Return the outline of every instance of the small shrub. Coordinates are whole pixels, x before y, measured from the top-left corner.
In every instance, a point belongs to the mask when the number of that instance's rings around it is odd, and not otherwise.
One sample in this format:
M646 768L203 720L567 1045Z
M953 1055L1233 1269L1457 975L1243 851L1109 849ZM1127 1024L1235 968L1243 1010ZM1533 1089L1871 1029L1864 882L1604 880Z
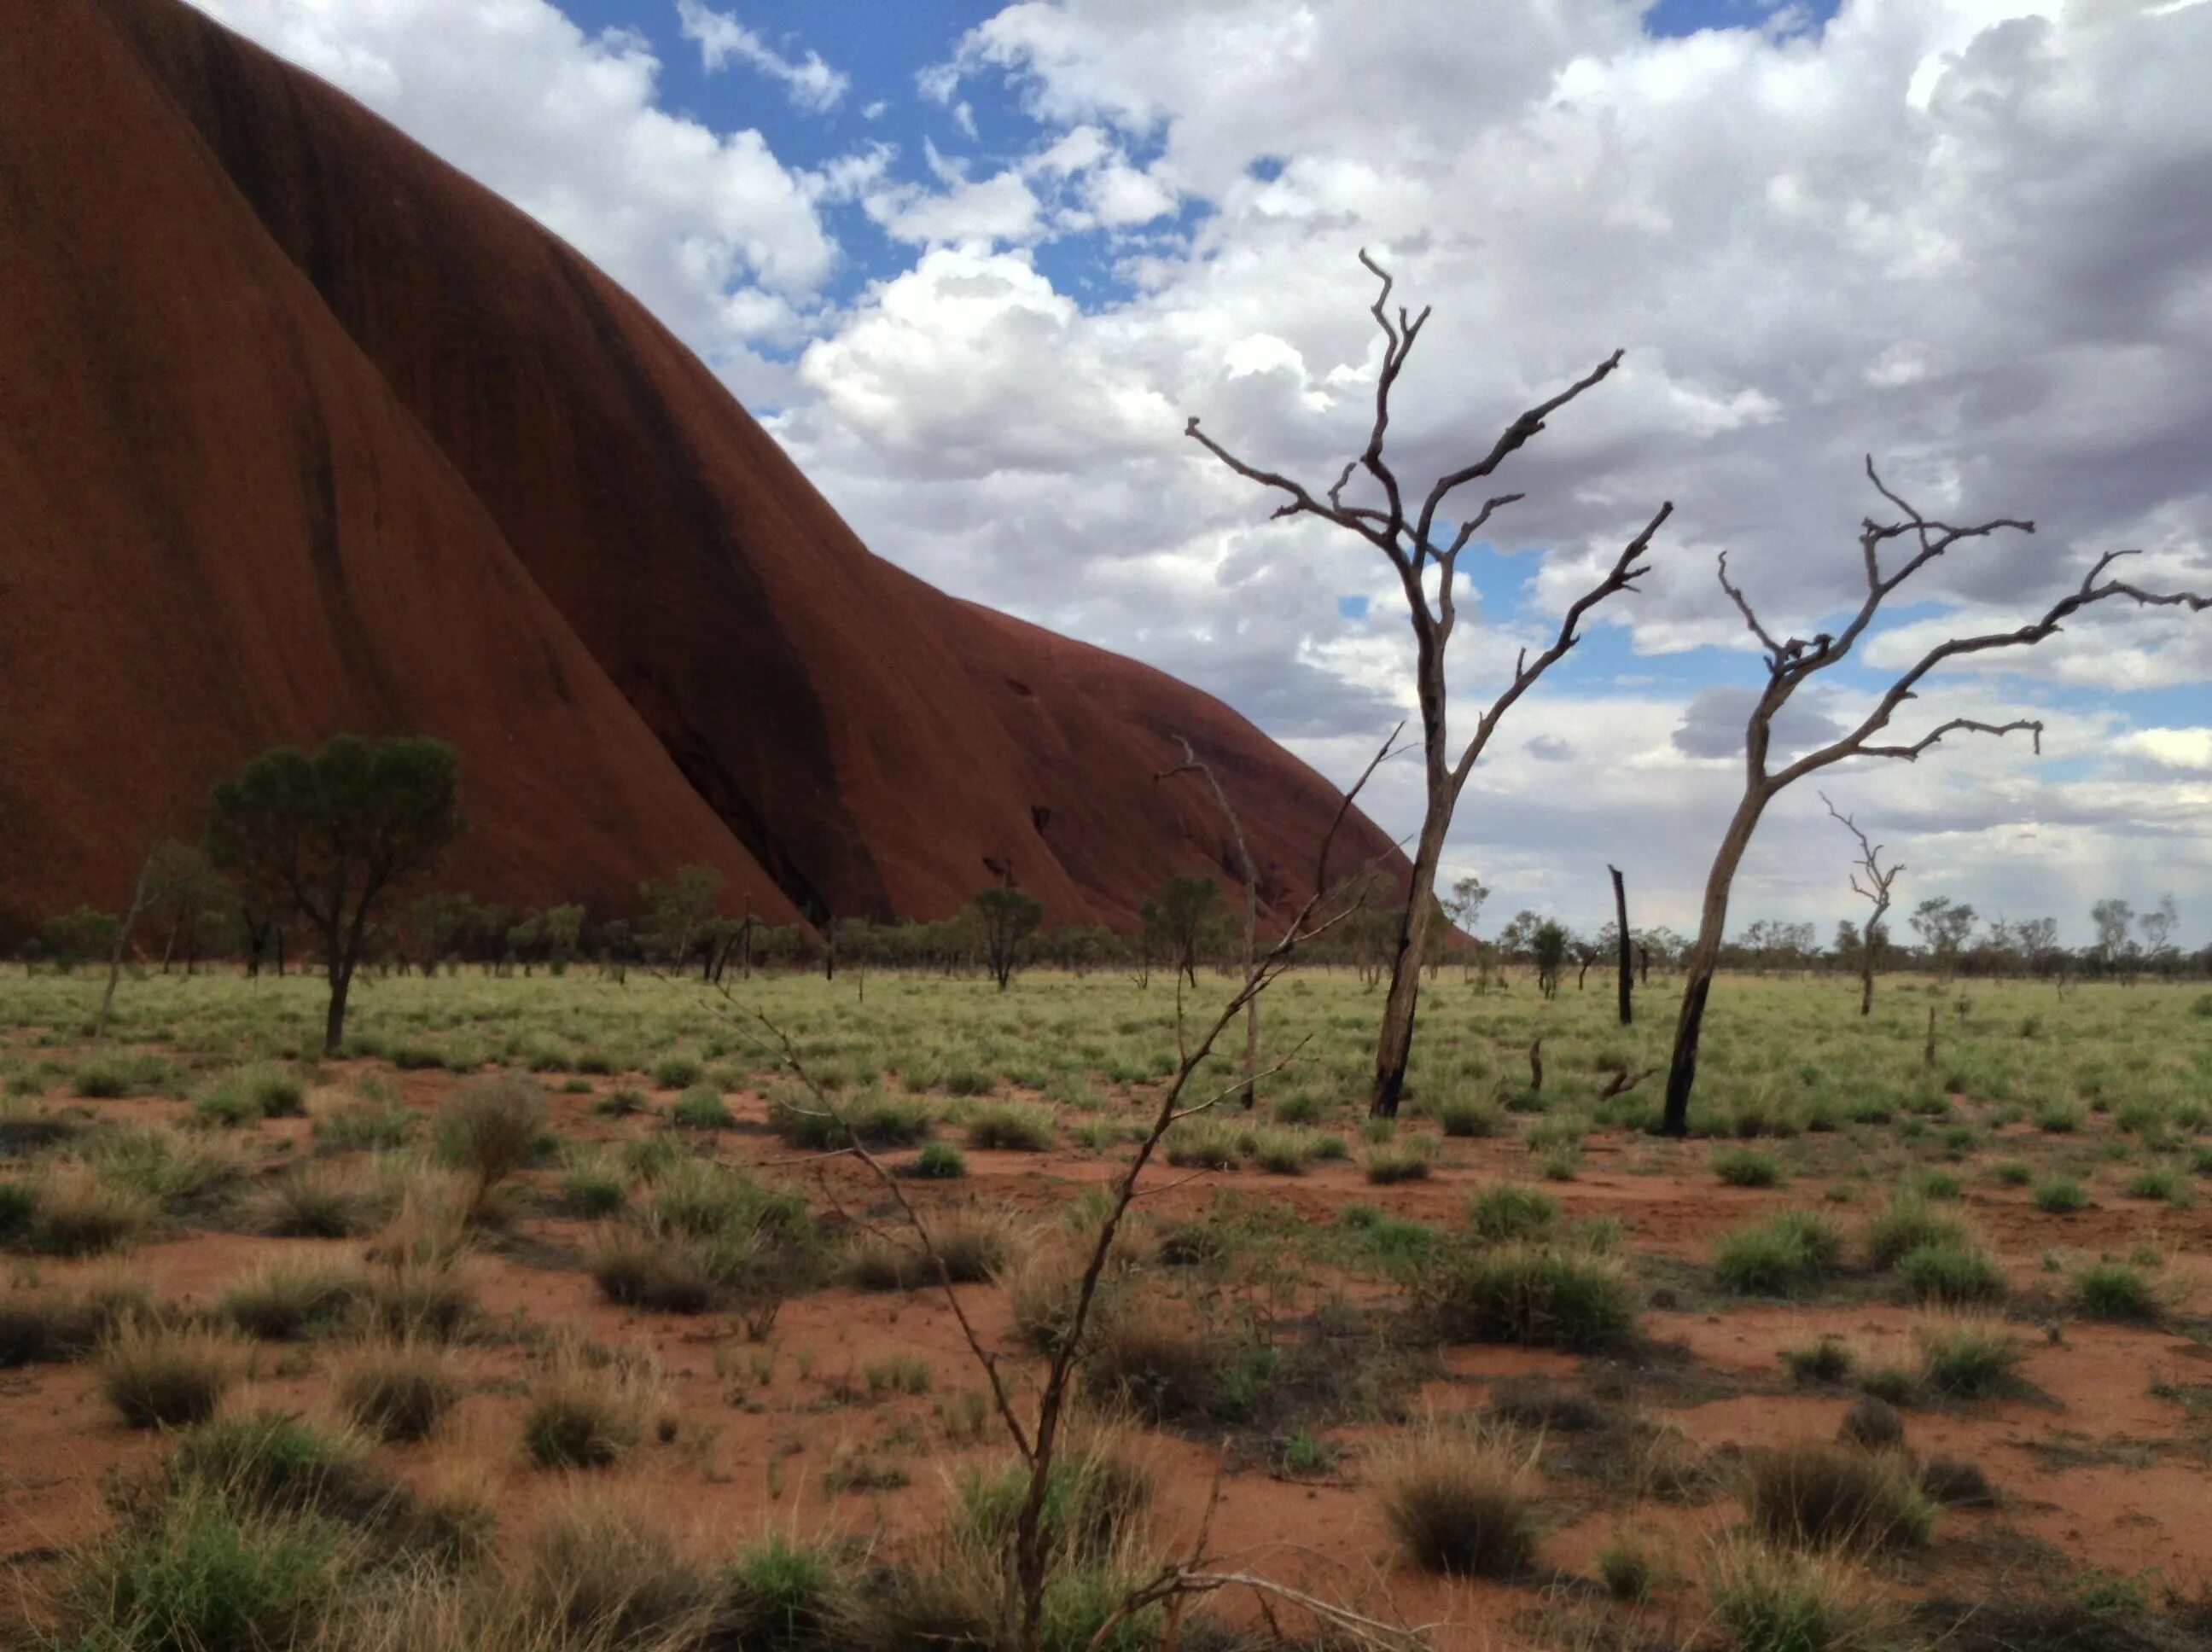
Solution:
M908 1169L908 1174L921 1179L936 1180L957 1179L967 1175L966 1158L957 1147L949 1143L930 1142L924 1145Z
M1879 1624L1857 1573L1832 1556L1804 1553L1741 1538L1717 1548L1708 1572L1705 1593L1712 1614L1733 1652L1869 1652L1880 1644Z
M2174 1165L2158 1165L2141 1171L2130 1179L2125 1187L2126 1196L2135 1199L2162 1201L2179 1209L2186 1209L2192 1201L2186 1181L2182 1172Z
M1040 1105L1011 1102L994 1102L977 1108L968 1119L965 1133L968 1145L976 1150L1043 1152L1054 1146L1057 1132L1056 1118L1052 1109Z
M1595 1568L1599 1581L1613 1600L1626 1604L1637 1604L1647 1600L1660 1576L1659 1558L1648 1540L1632 1531L1618 1527L1595 1558Z
M198 1115L229 1126L250 1125L265 1117L299 1116L303 1111L307 1088L296 1072L275 1062L252 1062L220 1078L194 1106Z
M1715 1175L1724 1185L1750 1188L1770 1188L1780 1185L1785 1178L1779 1164L1770 1155L1750 1148L1734 1148L1715 1154L1711 1163Z
M454 1258L435 1259L405 1257L368 1273L362 1300L366 1326L392 1337L447 1341L455 1337L477 1311L474 1285Z
M2047 1133L2060 1134L2072 1133L2079 1129L2084 1119L2083 1108L2073 1103L2052 1103L2043 1107L2035 1113L2035 1122L2039 1129Z
M173 1078L173 1071L165 1060L144 1054L134 1055L111 1050L89 1055L77 1064L71 1075L73 1093L84 1099L117 1099L157 1090Z
M955 1284L982 1283L996 1276L1014 1254L1013 1233L1005 1220L968 1211L935 1217L929 1224L932 1242L946 1273ZM941 1284L938 1264L913 1236L869 1234L856 1242L847 1257L847 1278L859 1289L880 1291L928 1289Z
M804 1544L774 1532L742 1547L725 1575L725 1597L720 1617L734 1633L731 1644L740 1647L829 1645L838 1625L851 1615L850 1587L829 1546Z
M1387 1523L1410 1559L1423 1570L1458 1577L1509 1578L1525 1572L1534 1555L1537 1534L1530 1483L1531 1458L1496 1440L1431 1428L1376 1467L1373 1479Z
M2091 1318L2135 1323L2150 1323L2161 1316L2160 1292L2148 1271L2129 1263L2106 1262L2089 1265L2075 1273L2070 1285L2076 1310Z
M1376 1185L1391 1185L1429 1177L1437 1157L1436 1138L1421 1135L1403 1135L1395 1139L1371 1146L1365 1156L1364 1170L1368 1182Z
M362 1345L339 1364L336 1382L336 1400L346 1417L373 1436L388 1442L417 1442L429 1437L461 1396L461 1385L442 1350L434 1345L404 1340Z
M175 1329L132 1321L121 1326L103 1343L97 1357L102 1392L128 1426L142 1429L167 1428L209 1420L237 1380L240 1364L234 1344L209 1331Z
M524 1621L541 1627L521 1643L537 1649L673 1649L702 1645L712 1624L720 1588L712 1569L690 1554L669 1534L664 1520L637 1495L579 1486L543 1511L524 1537L514 1570L514 1589ZM778 1644L740 1638L726 1643L741 1647Z
M217 1312L242 1333L264 1340L293 1340L336 1328L352 1314L367 1285L359 1268L340 1264L275 1265L262 1267L226 1289L218 1301Z
M1742 1497L1750 1521L1765 1538L1791 1546L1871 1550L1924 1545L1933 1531L1934 1510L1897 1456L1887 1453L1843 1449L1807 1442L1758 1454L1748 1461Z
M404 1146L413 1134L416 1116L391 1096L323 1091L309 1095L307 1105L315 1141L334 1149L387 1151Z
M1253 1157L1262 1169L1271 1175L1301 1175L1318 1153L1318 1136L1311 1131L1271 1129L1256 1133Z
M1559 1200L1537 1188L1509 1182L1486 1188L1470 1201L1468 1212L1468 1226L1478 1237L1491 1243L1534 1238L1548 1234L1560 1214Z
M1170 1167L1233 1171L1257 1145L1255 1132L1218 1117L1202 1116L1182 1120L1170 1127L1163 1139L1161 1151Z
M118 1278L93 1281L73 1291L53 1288L13 1291L0 1298L0 1370L30 1364L72 1360L88 1355L121 1323L150 1315L149 1303L143 1285Z
M576 1157L563 1171L558 1184L559 1202L569 1212L585 1218L605 1218L619 1210L628 1199L624 1179L604 1157L595 1155Z
M131 1187L113 1185L85 1164L64 1163L48 1168L33 1184L36 1201L27 1222L21 1227L21 1242L26 1248L46 1254L76 1257L115 1250L144 1237L161 1218L159 1206L152 1198Z
M2007 1392L2017 1385L2017 1369L2026 1355L2023 1347L1995 1321L1961 1321L1944 1325L1921 1327L1916 1333L1923 1379L1929 1389L1949 1397L1977 1399Z
M365 1173L357 1162L354 1165L309 1163L295 1165L269 1182L258 1193L252 1212L253 1224L260 1231L275 1236L332 1239L348 1237L369 1230L388 1217L396 1200L382 1177Z
M719 1091L708 1084L696 1084L685 1090L671 1108L670 1122L678 1128L714 1130L726 1127L734 1121Z
M597 1468L611 1465L637 1444L643 1434L647 1397L639 1382L610 1368L592 1366L577 1349L561 1350L528 1388L522 1424L524 1444L529 1457L540 1467L553 1468Z
M531 1163L546 1121L543 1094L534 1083L507 1076L489 1074L467 1079L457 1085L436 1113L433 1126L434 1141L441 1161L467 1171L474 1179L479 1197Z
M1958 1175L1948 1171L1927 1170L1914 1174L1905 1184L1904 1193L1906 1196L1936 1202L1955 1202L1963 1196L1963 1184ZM1953 1133L1946 1132L1947 1138Z
M1919 1485L1923 1493L1939 1505L1981 1508L1995 1506L1999 1498L1985 1473L1976 1464L1960 1459L1939 1456L1930 1459L1919 1471Z
M1905 1437L1905 1424L1902 1416L1893 1402L1872 1394L1863 1394L1848 1407L1838 1425L1838 1439L1843 1442L1863 1449L1889 1449L1903 1446Z
M1636 1316L1635 1291L1626 1269L1618 1259L1568 1247L1516 1242L1495 1247L1451 1246L1414 1276L1408 1285L1416 1305L1430 1317L1440 1335L1449 1340L1591 1348L1620 1341L1633 1333Z
M1856 1361L1850 1346L1836 1337L1824 1337L1808 1345L1783 1349L1778 1357L1795 1381L1802 1384L1840 1383L1850 1375Z
M1808 1210L1784 1212L1763 1224L1736 1230L1721 1238L1715 1248L1712 1265L1722 1285L1739 1294L1786 1295L1816 1285L1833 1273L1841 1255L1843 1239L1832 1220Z
M1909 1253L1928 1246L1964 1250L1969 1243L1966 1227L1957 1218L1937 1211L1926 1198L1909 1193L1894 1195L1881 1212L1869 1218L1861 1234L1861 1242L1869 1266L1883 1271L1892 1269Z
M1867 1367L1859 1375L1857 1385L1863 1394L1893 1406L1910 1406L1919 1398L1919 1384L1917 1376L1909 1368L1896 1364Z
M1438 1105L1434 1119L1443 1136L1462 1139L1488 1137L1496 1133L1499 1127L1499 1110L1491 1103L1463 1096L1451 1098Z
M655 1060L649 1071L653 1082L662 1089L681 1090L697 1084L704 1072L703 1064L696 1057L685 1053L671 1053Z
M2020 1161L2007 1161L1994 1167L1992 1173L1993 1179L2001 1185L2009 1187L2026 1187L2033 1180L2033 1173L2030 1165Z
M594 1281L609 1302L650 1311L689 1315L702 1313L714 1304L716 1283L696 1241L678 1236L617 1227L603 1230L588 1254L587 1266Z
M1494 1385L1488 1400L1488 1412L1504 1422L1533 1433L1579 1433L1594 1431L1606 1427L1613 1418L1603 1405L1589 1395L1562 1386L1552 1378L1533 1376L1504 1378Z
M1912 1301L1934 1304L1957 1305L1995 1302L2005 1295L2008 1286L2003 1271L1991 1257L1978 1250L1940 1245L1922 1245L1906 1253L1896 1264L1895 1275L1905 1295Z
M2087 1191L2078 1181L2064 1176L2054 1176L2038 1181L2033 1187L2031 1199L2039 1211L2052 1214L2071 1214L2086 1208L2090 1201Z

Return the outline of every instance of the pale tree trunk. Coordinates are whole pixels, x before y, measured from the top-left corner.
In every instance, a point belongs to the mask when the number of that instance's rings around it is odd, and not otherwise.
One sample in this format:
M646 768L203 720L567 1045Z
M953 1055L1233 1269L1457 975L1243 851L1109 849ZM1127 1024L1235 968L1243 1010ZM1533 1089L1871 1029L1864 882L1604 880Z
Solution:
M1869 920L1863 944L1861 1017L1865 1018L1870 1016L1876 964L1875 948L1879 942L1881 921L1887 910L1887 902L1875 908L1874 916Z
M1746 793L1729 828L1707 880L1698 936L1686 962L1684 991L1670 1066L1662 1128L1668 1135L1686 1134L1687 1108L1695 1078L1703 1017L1723 941L1732 884L1769 798L1765 790L1755 787Z
M1452 789L1449 775L1432 781L1431 796L1413 860L1405 915L1401 920L1378 1040L1374 1087L1370 1101L1371 1116L1395 1118L1409 1061L1419 990L1419 970L1433 931L1435 882L1452 810Z

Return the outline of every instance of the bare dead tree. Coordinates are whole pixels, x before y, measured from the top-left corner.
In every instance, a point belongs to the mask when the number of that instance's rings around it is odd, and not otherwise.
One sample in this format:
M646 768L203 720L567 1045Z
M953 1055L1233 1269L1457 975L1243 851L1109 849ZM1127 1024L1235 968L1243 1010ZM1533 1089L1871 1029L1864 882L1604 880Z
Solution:
M1607 865L1615 899L1618 960L1618 1011L1620 1024L1626 1026L1632 1024L1632 946L1623 875L1620 869Z
M131 898L119 922L111 948L105 987L94 1023L94 1038L96 1042L104 1040L118 985L124 957L136 926L159 894L156 870L167 823L174 806L166 805L151 834L133 884Z
M1320 847L1314 889L1271 946L1250 957L1235 993L1193 1033L1177 1009L1178 1064L1159 1096L1146 1132L1109 1190L1070 1309L1048 1355L1033 1412L1018 1402L1013 1382L963 1303L930 1226L899 1177L874 1154L843 1111L838 1097L813 1079L790 1036L757 1010L746 1013L768 1036L781 1062L807 1091L814 1111L842 1127L848 1151L881 1183L928 1258L970 1354L984 1375L995 1414L1025 1467L1028 1481L1011 1542L1002 1643L1008 1652L1039 1652L1052 1552L1046 1509L1061 1433L1075 1390L1076 1368L1114 1248L1146 1169L1175 1123L1207 1112L1242 1090L1252 1077L1207 1096L1188 1100L1190 1086L1224 1032L1284 972L1304 947L1350 918L1358 899L1332 890L1327 878L1330 847L1358 794L1392 749L1395 730L1340 802ZM1237 1586L1295 1604L1358 1645L1408 1649L1420 1643L1419 1636L1247 1573L1223 1570L1206 1556L1204 1525L1190 1553L1130 1593L1091 1643L1102 1646L1109 1629L1146 1606ZM1280 1057L1267 1072L1281 1071L1296 1051ZM1218 800L1236 823L1225 795Z
M1494 495L1452 524L1439 518L1457 489L1492 476L1508 458L1545 428L1548 417L1612 374L1623 356L1619 349L1565 389L1513 419L1485 454L1437 478L1416 510L1385 456L1391 392L1431 312L1389 311L1394 277L1363 250L1359 260L1382 284L1370 312L1386 342L1367 445L1320 497L1285 475L1257 468L1238 459L1202 431L1197 416L1189 417L1185 432L1235 473L1287 496L1274 517L1315 516L1359 537L1381 552L1398 575L1407 603L1416 650L1416 689L1422 726L1426 799L1403 917L1400 920L1377 1049L1370 1111L1381 1118L1395 1116L1409 1060L1422 965L1437 923L1435 883L1446 835L1466 780L1506 713L1577 641L1584 616L1648 571L1639 560L1673 507L1664 503L1596 582L1568 608L1553 641L1532 660L1522 650L1510 683L1482 714L1465 746L1454 756L1446 724L1447 647L1457 621L1455 580L1458 557L1499 509L1522 498L1521 494ZM1344 492L1359 471L1381 489L1383 507L1347 502Z
M1879 860L1882 846L1872 843L1852 817L1840 813L1824 793L1820 794L1831 816L1850 830L1858 845L1860 858L1850 880L1852 891L1872 903L1872 911L1866 923L1861 946L1861 1017L1870 1016L1878 947L1886 937L1881 925L1891 904L1893 881L1906 869L1901 863L1884 867Z
M1686 962L1684 993L1672 1054L1662 1125L1668 1134L1685 1133L1704 1016L1721 947L1732 883L1764 811L1775 797L1797 780L1849 758L1917 759L1953 733L2030 734L2039 754L2042 722L2024 717L2000 724L1954 717L1907 744L1874 743L1929 673L1948 661L2002 650L2033 647L2057 633L2069 617L2099 603L2124 598L2142 606L2212 607L2212 598L2186 592L2156 592L2106 575L2116 562L2137 552L2118 550L2101 554L2078 585L2036 618L2015 629L1951 638L1932 647L1893 682L1863 720L1844 735L1776 769L1769 767L1773 720L1807 680L1847 658L1890 596L1957 544L2007 531L2033 533L2033 522L2003 518L1961 527L1927 517L1883 483L1869 456L1865 464L1869 480L1900 519L1883 524L1866 518L1858 537L1868 588L1840 633L1779 638L1762 623L1747 596L1729 577L1725 552L1719 557L1719 581L1764 651L1769 679L1747 717L1745 749L1746 788L1717 850L1705 887L1698 934ZM1911 552L1893 570L1883 570L1882 550L1898 540L1906 542Z

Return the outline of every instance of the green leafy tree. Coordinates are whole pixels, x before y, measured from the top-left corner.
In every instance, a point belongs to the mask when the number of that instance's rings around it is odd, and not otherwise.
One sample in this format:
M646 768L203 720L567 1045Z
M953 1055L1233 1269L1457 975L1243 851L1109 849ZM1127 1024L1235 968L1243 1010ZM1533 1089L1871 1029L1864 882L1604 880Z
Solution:
M211 860L273 907L297 911L320 938L330 988L325 1052L335 1054L342 1042L347 998L373 920L394 891L433 865L459 830L459 761L452 745L417 736L372 740L339 735L312 755L288 746L264 753L214 789L204 844Z
M1531 938L1531 948L1537 970L1539 987L1547 999L1557 993L1561 971L1566 960L1571 939L1567 931L1554 920L1545 920L1536 928Z
M673 968L682 969L713 916L725 884L722 873L712 865L696 865L680 868L671 879L647 881L639 887L645 913L638 926L638 942L649 955L657 957Z
M981 938L987 967L1002 992L1006 988L1018 957L1023 939L1036 930L1043 916L1042 904L1034 898L1012 887L992 887L979 893L970 903Z

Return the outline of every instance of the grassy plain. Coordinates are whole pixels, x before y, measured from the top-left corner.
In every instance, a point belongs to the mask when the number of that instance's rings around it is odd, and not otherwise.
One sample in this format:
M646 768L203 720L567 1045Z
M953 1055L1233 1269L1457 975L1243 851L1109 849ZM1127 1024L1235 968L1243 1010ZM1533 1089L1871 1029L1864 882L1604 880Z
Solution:
M1176 1057L1175 989L1121 978L762 977L719 995L694 982L570 975L363 981L343 1060L319 1061L319 982L158 975L125 981L110 1040L89 1044L98 981L0 976L0 1627L85 1648L986 1646L1012 1461L957 1323L884 1191L847 1155L761 1034L773 1021L939 1224L964 1305L1018 1378L1060 1322L1074 1245ZM2212 1444L2212 1328L2202 1275L2212 1181L2212 998L2199 987L1884 982L1867 1022L1845 981L1726 978L1717 993L1691 1141L1650 1134L1675 999L1656 981L1621 1029L1609 989L1480 992L1448 969L1427 988L1407 1116L1376 1128L1360 1104L1377 998L1348 973L1294 973L1265 999L1261 1098L1176 1127L1085 1355L1084 1446L1067 1470L1049 1644L1086 1647L1124 1589L1206 1530L1222 1566L1328 1599L1434 1645L2158 1647L2193 1643L2212 1541L2197 1514ZM1179 1644L1325 1643L1296 1607L1227 1589L1193 1611ZM1103 1645L1158 1644L1158 1609L1109 1626ZM1194 1014L1229 991L1201 972ZM1224 1056L1194 1093L1234 1085Z

